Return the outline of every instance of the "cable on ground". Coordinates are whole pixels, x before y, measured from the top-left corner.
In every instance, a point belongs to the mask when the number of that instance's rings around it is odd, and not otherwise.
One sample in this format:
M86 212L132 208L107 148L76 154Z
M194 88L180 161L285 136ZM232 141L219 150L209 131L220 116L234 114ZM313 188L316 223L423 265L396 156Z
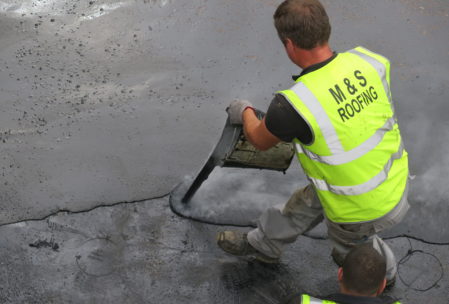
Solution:
M413 291L423 292L427 291L436 287L443 277L444 275L444 269L440 259L433 254L422 250L413 249L411 242L409 238L407 238L409 242L410 246L410 248L407 252L405 256L400 259L397 264L397 272L398 276L402 283L410 289L415 290ZM412 287L413 282L409 283L406 282L401 275L401 271L400 270L402 265L404 265L415 254L420 254L427 255L431 257L438 263L440 270L440 274L438 278L426 288L418 288Z

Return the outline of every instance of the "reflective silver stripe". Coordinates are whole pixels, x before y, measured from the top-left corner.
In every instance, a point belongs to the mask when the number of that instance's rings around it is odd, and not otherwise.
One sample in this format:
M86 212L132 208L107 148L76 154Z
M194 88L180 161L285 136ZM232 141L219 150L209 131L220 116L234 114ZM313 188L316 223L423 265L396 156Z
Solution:
M392 100L390 88L386 78L386 68L384 64L380 62L376 59L375 58L354 49L351 50L347 52L357 55L370 64L374 67L382 81L384 88L386 94L388 98L391 105L392 105Z
M386 94L388 98L390 103L391 109L395 118L396 119L394 106L391 93L390 87L387 80L386 79L387 74L386 73L386 68L384 64L380 62L375 58L362 52L361 52L354 49L347 52L352 53L360 57L365 60L369 63L375 68L378 73L378 74L382 81L384 88ZM370 52L375 54L375 53L370 51ZM381 56L382 55L376 54L377 55Z
M384 125L380 128L369 138L364 142L355 148L351 150L341 153L329 156L321 156L314 153L306 149L301 148L300 152L304 153L311 159L325 164L332 165L339 165L347 163L353 161L374 149L382 140L384 136L387 132L392 130L396 122L395 118L391 117L386 121Z
M324 138L332 154L337 154L345 151L338 137L335 129L332 124L330 119L322 106L313 94L302 82L299 82L290 89L299 97L316 119ZM296 107L292 104L293 108L296 109ZM286 99L290 102L290 101L287 97Z
M343 195L359 195L373 190L383 182L387 179L390 170L394 160L401 158L403 153L403 144L401 139L399 148L397 152L393 154L385 165L383 169L378 174L368 181L362 184L357 185L353 186L339 186L328 184L325 180L317 179L313 178L309 176L309 178L318 190L329 191L336 194Z
M306 152L300 144L295 142L294 145L295 148L297 153L300 153L305 154L305 152Z

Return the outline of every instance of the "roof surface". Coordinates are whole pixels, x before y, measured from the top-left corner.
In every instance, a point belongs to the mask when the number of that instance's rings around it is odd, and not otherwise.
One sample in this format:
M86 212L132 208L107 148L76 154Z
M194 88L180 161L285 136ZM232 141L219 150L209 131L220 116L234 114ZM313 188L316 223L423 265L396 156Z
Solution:
M277 303L284 297L299 291L320 295L337 291L336 269L329 256L331 249L322 226L297 240L285 253L279 266L270 267L224 255L215 244L215 232L231 227L210 225L183 218L171 212L168 201L169 192L188 175L194 175L203 164L219 137L226 118L225 108L233 98L246 98L262 110L266 109L275 91L289 86L298 69L289 62L272 24L272 14L280 1L263 0L235 1L204 0L178 1L164 0L22 1L0 0L0 138L2 146L0 161L3 177L1 185L0 236L1 252L0 303ZM406 257L399 266L400 278L390 294L403 298L403 303L446 303L449 298L449 230L447 224L449 193L445 178L449 169L449 122L447 118L449 93L449 5L443 0L394 0L364 1L323 0L333 24L331 43L334 50L341 52L359 45L384 55L392 61L392 93L404 141L410 156L410 203L412 207L404 221L385 235L398 258ZM305 178L295 164L285 174L243 169L217 169L201 190L203 198L189 216L231 217L254 221L265 207L285 201L293 189L305 185Z

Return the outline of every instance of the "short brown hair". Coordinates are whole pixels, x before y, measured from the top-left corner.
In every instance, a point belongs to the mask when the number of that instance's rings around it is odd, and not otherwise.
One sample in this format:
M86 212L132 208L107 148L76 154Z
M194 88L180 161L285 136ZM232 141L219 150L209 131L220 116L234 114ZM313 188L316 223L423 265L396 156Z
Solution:
M308 50L328 42L331 32L331 28L328 16L323 6L318 0L287 0L279 5L274 15L274 23L281 41L285 44L285 40L288 38L292 40L294 44L301 48Z
M347 255L343 264L343 277L342 282L346 289L365 295L371 295L376 293L386 276L386 263L385 258L381 255L373 248L371 243L360 245L352 249Z

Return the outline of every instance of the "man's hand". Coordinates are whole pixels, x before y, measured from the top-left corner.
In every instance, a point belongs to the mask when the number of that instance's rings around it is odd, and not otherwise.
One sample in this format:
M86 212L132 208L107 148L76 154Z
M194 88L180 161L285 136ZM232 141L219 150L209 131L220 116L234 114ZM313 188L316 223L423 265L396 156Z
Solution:
M230 104L226 110L228 113L230 119L230 123L235 125L239 125L243 124L243 111L248 107L253 108L253 105L247 100L235 100L230 103Z

